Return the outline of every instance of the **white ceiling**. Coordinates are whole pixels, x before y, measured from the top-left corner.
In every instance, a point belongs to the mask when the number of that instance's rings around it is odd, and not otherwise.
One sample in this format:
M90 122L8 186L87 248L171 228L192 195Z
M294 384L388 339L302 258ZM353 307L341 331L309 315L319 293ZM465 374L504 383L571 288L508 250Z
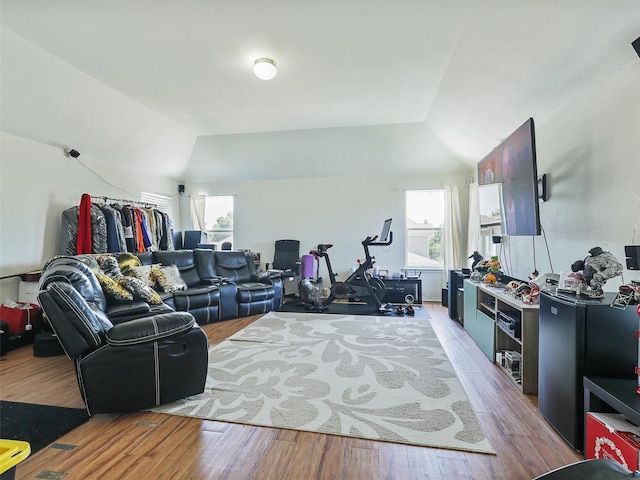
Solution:
M629 43L640 35L640 1L600 1L436 0L412 1L166 1L1 1L0 19L3 27L199 139L177 176L196 178L206 164L247 169L246 159L255 156L265 132L276 132L283 143L294 144L295 131L327 130L327 141L336 141L336 127L353 127L374 137L397 137L383 129L392 124L417 124L436 147L416 150L440 151L443 145L456 157L471 166L530 116L542 123L579 96L638 57ZM250 71L255 57L272 57L278 65L278 75L271 81L258 80ZM279 152L261 163L265 174L288 168L277 159L293 154ZM239 174L229 171L219 178L239 178Z

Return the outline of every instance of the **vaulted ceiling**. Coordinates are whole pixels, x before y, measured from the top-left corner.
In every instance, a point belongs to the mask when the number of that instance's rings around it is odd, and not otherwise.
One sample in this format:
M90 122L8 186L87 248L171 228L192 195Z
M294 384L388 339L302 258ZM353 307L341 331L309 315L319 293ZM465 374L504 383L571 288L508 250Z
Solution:
M639 60L629 43L640 35L640 3L636 0L571 1L457 0L391 1L202 1L180 0L114 1L0 1L0 19L3 29L2 76L3 130L39 140L84 148L91 157L110 162L129 162L136 158L154 158L155 168L179 179L226 179L326 175L337 168L353 175L364 168L375 168L381 173L431 171L471 166L530 116L541 124L628 63ZM271 81L261 81L251 74L254 59L265 56L275 59L279 74ZM31 47L35 58L51 58L50 70L29 69L16 58L24 58ZM25 112L45 108L66 109L67 114L19 119ZM113 107L121 101L138 110L122 119L125 109ZM92 127L103 136L90 142ZM64 116L65 128L54 124ZM59 99L44 101L46 93Z

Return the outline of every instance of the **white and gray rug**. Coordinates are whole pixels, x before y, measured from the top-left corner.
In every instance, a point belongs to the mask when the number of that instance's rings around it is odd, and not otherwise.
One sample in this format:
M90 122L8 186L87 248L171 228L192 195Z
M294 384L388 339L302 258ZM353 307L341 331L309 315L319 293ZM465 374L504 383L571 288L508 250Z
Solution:
M156 412L230 422L307 431L425 446L494 453L475 415L459 380L428 320L423 318L388 316L350 316L271 312L210 350L208 379L204 393L152 409Z

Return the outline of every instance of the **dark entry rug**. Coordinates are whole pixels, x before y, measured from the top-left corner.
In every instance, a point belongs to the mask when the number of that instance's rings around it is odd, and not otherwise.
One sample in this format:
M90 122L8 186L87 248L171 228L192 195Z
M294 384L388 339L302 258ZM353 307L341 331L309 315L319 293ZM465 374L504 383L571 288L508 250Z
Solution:
M352 315L385 316L378 312L375 305L351 302L338 302L330 304L325 310L319 313L329 314ZM283 304L279 311L285 312L304 313L314 313L314 311L307 309L306 305L294 301ZM430 317L423 305L413 305L415 313L413 317L420 318L430 318ZM393 305L391 312L389 316L398 316L395 311L397 305Z
M30 445L32 454L47 446L70 431L79 426L89 419L86 410L82 409L49 406L0 400L0 437L4 439L27 441Z

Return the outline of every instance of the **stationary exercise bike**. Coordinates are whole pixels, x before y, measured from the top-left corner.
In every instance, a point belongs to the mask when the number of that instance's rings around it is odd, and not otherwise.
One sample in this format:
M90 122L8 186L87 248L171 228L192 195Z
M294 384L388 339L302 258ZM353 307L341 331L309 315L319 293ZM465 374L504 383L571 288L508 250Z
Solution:
M389 309L382 305L382 301L385 295L385 285L380 279L372 276L371 271L375 262L375 257L371 256L369 250L369 246L387 246L392 244L393 235L390 229L392 219L387 219L384 224L381 235L372 237L368 236L362 242L365 253L365 260L359 264L358 268L344 281L336 281L336 275L332 268L328 252L333 244L319 244L316 250L311 250L310 253L319 263L321 258L325 259L331 285L329 296L323 301L309 305L308 309L318 311L325 310L335 299L350 299L376 305L378 311L388 313Z

